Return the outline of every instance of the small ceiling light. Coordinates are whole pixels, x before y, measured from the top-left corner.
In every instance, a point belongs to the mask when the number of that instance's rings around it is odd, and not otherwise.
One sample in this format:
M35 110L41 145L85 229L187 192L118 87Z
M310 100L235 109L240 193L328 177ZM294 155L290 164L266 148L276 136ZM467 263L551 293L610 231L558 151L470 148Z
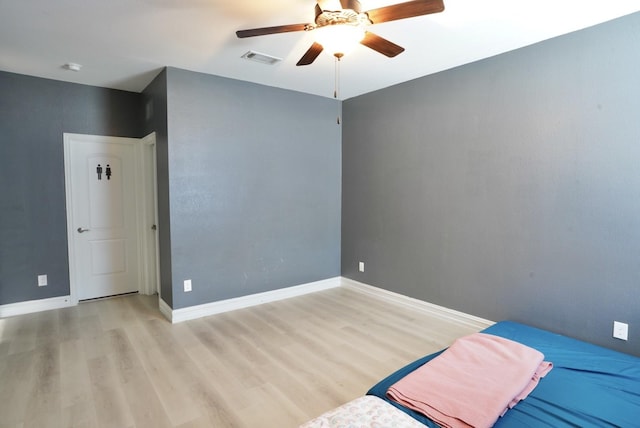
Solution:
M243 54L241 58L257 62L268 65L273 65L283 60L283 59L272 56L260 53L253 51L249 51Z
M342 24L329 25L322 27L318 27L315 31L316 41L327 51L334 55L339 54L345 55L351 52L363 39L365 35L365 29L363 25L356 25L346 23Z
M81 64L73 63L65 63L62 68L66 69L67 70L77 72L81 70L82 66Z

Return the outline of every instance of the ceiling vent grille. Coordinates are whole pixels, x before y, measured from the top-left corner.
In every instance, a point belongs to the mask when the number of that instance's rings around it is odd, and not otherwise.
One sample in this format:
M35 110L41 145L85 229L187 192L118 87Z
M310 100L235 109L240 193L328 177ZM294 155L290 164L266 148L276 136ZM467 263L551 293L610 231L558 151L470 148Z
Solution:
M273 65L277 63L282 61L282 58L280 58L260 53L253 51L247 51L242 57L242 58L253 61L268 65Z

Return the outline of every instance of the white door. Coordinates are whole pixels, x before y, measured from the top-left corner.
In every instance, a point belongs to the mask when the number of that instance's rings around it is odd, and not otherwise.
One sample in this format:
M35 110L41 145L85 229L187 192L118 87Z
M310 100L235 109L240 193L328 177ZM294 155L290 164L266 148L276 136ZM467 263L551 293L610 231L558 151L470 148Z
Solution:
M141 247L137 211L139 211L137 193L143 189L136 171L139 139L105 137L71 134L65 134L65 158L68 224L69 230L71 293L73 301L82 300L135 292L141 287Z

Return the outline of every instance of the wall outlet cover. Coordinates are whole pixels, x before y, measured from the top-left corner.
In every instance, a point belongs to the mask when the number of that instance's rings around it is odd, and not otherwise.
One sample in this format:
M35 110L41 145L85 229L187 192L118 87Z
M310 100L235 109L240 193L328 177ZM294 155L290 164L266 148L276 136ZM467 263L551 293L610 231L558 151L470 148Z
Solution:
M184 292L191 292L192 290L192 281L189 279L184 281Z
M47 286L48 282L48 280L47 275L38 275L38 287Z
M624 340L628 340L628 324L616 321L614 321L613 332L613 337L619 339Z
M364 262L359 262L358 269L359 267L359 272L364 272Z

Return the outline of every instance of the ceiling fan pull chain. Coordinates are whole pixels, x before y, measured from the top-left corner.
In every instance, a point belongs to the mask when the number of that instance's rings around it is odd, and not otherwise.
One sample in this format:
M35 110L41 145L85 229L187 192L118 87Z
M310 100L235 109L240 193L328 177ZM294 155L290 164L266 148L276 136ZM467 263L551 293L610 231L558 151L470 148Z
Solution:
M339 87L340 79L339 72L340 74L340 69L339 65L340 61L340 57L337 55L335 55L334 68L334 98L338 98Z
M338 98L339 91L340 87L340 67L341 57L344 55L340 53L336 53L334 54L335 58L335 62L334 65L335 69L334 78L334 98ZM337 119L337 124L340 125L340 116L338 116Z

